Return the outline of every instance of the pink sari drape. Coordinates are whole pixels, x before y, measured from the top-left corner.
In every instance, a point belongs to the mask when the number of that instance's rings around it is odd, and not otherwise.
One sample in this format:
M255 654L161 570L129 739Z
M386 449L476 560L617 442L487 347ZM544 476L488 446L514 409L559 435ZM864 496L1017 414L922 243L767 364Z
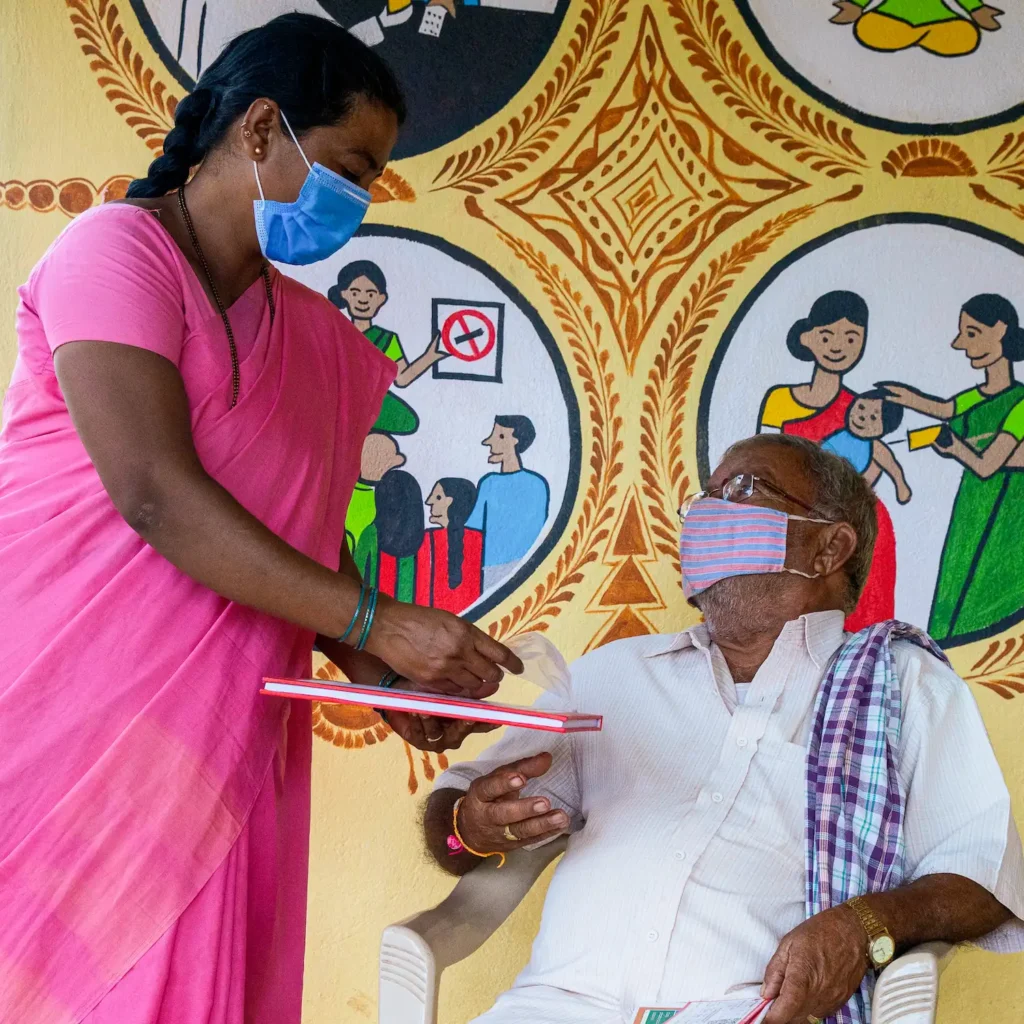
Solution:
M262 675L308 673L313 634L222 598L178 572L118 517L72 428L51 365L30 342L32 309L19 311L21 355L5 404L5 429L0 438L0 801L5 811L0 840L0 1021L65 1024L81 1021L173 927L212 879L234 869L244 843L275 842L275 807L289 794L301 887L289 896L304 903L308 807L308 723L301 710L257 694ZM200 357L180 364L192 407L195 444L205 469L263 523L303 553L335 569L344 536L344 515L357 474L361 442L373 422L394 370L324 299L280 274L272 278L277 311L272 327L260 281L238 303L251 305L256 340L244 358L242 398L229 411L229 363L208 358L226 350L223 328L183 259L150 216L124 206L110 223L150 237L151 248L166 247L166 275L180 287L190 344ZM273 929L275 893L242 892L236 898L267 901L268 928ZM248 835L250 815L259 801L261 836Z

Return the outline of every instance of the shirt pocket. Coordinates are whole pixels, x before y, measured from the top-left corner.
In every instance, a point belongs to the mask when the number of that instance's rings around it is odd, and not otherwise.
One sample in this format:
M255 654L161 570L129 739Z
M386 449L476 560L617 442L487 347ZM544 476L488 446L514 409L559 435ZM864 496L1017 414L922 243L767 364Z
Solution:
M793 850L802 850L806 797L806 766L807 750L801 745L773 739L762 739L758 743L734 809L740 813L730 814L730 824L737 828L754 830L766 845Z

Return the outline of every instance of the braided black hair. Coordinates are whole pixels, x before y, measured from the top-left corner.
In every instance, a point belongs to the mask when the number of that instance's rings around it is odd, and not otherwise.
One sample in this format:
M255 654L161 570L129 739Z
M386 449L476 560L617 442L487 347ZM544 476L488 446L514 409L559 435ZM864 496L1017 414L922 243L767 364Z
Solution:
M221 142L231 125L260 97L272 98L283 109L297 135L315 127L336 124L348 113L355 97L364 96L394 111L400 124L405 118L406 108L397 80L385 61L337 23L314 15L290 12L236 37L201 75L194 90L176 105L174 126L165 138L163 154L152 162L145 177L133 181L126 192L129 198L159 197L184 185L193 167Z
M441 478L438 483L445 495L452 499L448 511L448 584L451 589L457 589L463 580L464 543L466 523L476 505L477 487L469 481L461 478Z

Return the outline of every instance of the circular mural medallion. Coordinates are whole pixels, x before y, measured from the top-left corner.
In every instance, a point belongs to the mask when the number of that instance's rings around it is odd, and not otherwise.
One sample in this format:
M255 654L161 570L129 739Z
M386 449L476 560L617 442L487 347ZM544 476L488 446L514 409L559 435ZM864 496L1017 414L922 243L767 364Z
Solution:
M552 335L534 309L508 281L479 259L436 237L407 229L368 225L333 258L311 266L279 268L326 295L383 352L397 364L398 376L363 450L361 477L346 517L346 534L360 571L389 595L476 618L491 609L526 580L563 533L575 501L580 472L580 414L568 372Z
M329 16L379 51L396 71L405 93L410 113L393 155L396 160L428 151L456 139L501 110L526 83L548 53L560 27L570 0L393 0L265 0L257 5L242 0L132 0L132 5L153 47L184 89L191 90L201 72L232 37L293 9Z
M879 542L864 599L901 619L922 625L946 648L996 635L1024 618L1024 444L1024 384L1014 381L1013 362L1024 358L1024 334L1017 321L1024 312L1024 246L963 221L907 213L854 223L814 240L779 262L747 297L723 335L701 394L698 447L702 480L732 442L756 432L781 432L808 437L850 461L872 484L878 497Z
M1024 11L1011 7L1006 13L979 0L840 0L832 5L815 0L737 0L737 6L765 52L784 74L826 106L868 126L906 133L961 134L1024 116L1024 74L1019 56L1024 50Z

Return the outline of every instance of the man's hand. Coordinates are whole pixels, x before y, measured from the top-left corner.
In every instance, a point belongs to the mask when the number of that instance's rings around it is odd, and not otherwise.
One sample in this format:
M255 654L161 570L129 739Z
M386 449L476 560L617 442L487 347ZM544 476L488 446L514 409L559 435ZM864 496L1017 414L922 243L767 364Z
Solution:
M868 968L866 933L854 911L847 906L839 906L815 915L785 935L766 969L762 997L774 1001L763 1024L806 1024L808 1017L826 1018L846 1003L858 988Z
M505 852L558 835L569 825L568 816L561 810L552 812L549 800L539 797L519 798L519 792L530 779L540 777L550 769L552 759L550 753L542 753L499 768L473 782L462 801L458 816L458 828L464 843L470 848L481 853ZM515 837L514 841L506 837L506 827Z
M829 21L834 24L846 25L855 23L864 13L863 8L850 0L838 0L832 5L837 9L837 13Z
M997 18L1005 12L993 6L985 5L972 12L971 16L974 22L981 28L987 31L997 31L1002 27Z

